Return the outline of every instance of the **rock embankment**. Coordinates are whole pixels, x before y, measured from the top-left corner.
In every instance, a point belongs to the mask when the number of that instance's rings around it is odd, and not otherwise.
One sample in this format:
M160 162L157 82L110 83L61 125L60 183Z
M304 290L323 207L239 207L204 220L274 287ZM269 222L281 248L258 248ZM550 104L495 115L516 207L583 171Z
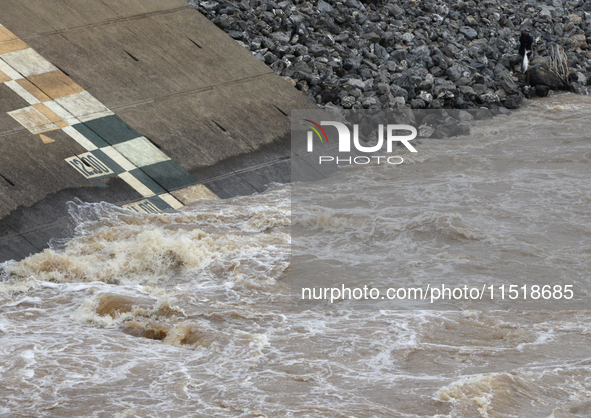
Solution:
M591 68L591 52L587 51L591 36L591 1L575 0L494 0L472 1L412 0L340 0L288 0L284 1L238 0L209 1L189 0L196 8L265 63L320 105L349 108L452 108L497 107L517 108L524 97L536 94L543 96L556 89L568 89L585 95L589 90L587 74ZM529 87L523 74L511 74L509 61L517 56L519 32L526 27L535 40ZM564 60L561 74L553 58L559 50Z

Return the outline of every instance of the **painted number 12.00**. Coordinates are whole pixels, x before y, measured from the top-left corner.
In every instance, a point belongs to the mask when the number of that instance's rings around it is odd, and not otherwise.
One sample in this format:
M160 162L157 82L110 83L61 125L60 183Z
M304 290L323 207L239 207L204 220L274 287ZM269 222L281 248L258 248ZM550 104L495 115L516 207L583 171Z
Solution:
M72 166L81 174L88 179L106 176L110 174L114 174L114 172L97 158L96 156L89 152L88 153L82 154L78 156L67 158L66 161Z

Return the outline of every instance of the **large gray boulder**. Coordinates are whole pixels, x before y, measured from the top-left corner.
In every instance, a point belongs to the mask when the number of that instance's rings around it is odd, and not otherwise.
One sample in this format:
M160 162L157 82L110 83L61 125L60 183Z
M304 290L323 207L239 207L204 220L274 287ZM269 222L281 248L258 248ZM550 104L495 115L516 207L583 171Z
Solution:
M529 67L540 67L545 70L549 70L550 68L550 63L548 59L548 58L537 55L529 62Z
M543 85L547 86L554 90L564 88L565 86L564 82L554 73L550 71L543 69L539 67L535 67L528 70L530 83L532 86Z
M514 94L520 90L510 74L505 68L505 67L501 65L497 65L494 72L495 79L507 94Z

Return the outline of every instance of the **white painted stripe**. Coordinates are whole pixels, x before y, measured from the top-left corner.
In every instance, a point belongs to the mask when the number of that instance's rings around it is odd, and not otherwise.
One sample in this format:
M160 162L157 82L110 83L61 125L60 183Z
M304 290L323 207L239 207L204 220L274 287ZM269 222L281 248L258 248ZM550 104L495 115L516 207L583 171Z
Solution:
M79 119L82 122L100 117L97 115L112 114L112 112L86 91L84 91L79 93L55 99L56 102L75 117Z
M145 137L140 137L126 141L122 143L114 145L114 148L138 167L142 167L164 161L170 160L171 159L167 156Z
M113 111L107 110L105 111L91 114L84 116L80 116L79 119L81 122L85 122L90 121L96 119L102 118L107 116L114 115Z
M71 137L78 143L83 147L89 151L97 149L97 147L83 135L71 126L67 126L69 127L62 128L62 131L69 135Z
M130 171L137 168L137 167L124 157L115 149L111 146L108 147L100 148L101 152L102 151L125 170Z
M3 83L11 89L31 105L37 104L41 102L40 101L15 81L10 81Z
M133 210L137 212L152 213L159 213L162 211L156 207L153 203L147 200L143 200L141 201L136 202L129 204L124 205L121 207L128 209Z
M81 122L79 120L57 103L54 101L48 101L42 103L51 110L58 116L63 120L70 125L74 125Z
M58 70L57 68L31 48L26 48L26 49L10 52L0 55L0 58L25 77L36 75Z
M118 175L122 179L139 193L144 197L150 197L155 195L151 190L137 179L129 172L125 172Z
M175 209L179 209L183 207L184 205L171 195L167 193L166 194L162 194L158 196L173 208Z
M0 59L0 71L1 71L13 80L16 80L24 78L20 73L15 70L6 63Z

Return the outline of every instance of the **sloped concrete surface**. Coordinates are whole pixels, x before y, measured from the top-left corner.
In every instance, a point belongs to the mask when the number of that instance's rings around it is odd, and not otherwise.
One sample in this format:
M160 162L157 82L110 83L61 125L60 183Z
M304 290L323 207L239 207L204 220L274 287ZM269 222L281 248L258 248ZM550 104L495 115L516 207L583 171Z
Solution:
M89 202L105 201L139 210L155 211L180 208L193 199L219 197L223 198L263 191L270 182L289 182L289 114L292 109L316 107L310 101L182 0L4 0L0 17L0 98L0 261L22 258L45 247L49 239L69 237L71 233L65 203L76 197Z

